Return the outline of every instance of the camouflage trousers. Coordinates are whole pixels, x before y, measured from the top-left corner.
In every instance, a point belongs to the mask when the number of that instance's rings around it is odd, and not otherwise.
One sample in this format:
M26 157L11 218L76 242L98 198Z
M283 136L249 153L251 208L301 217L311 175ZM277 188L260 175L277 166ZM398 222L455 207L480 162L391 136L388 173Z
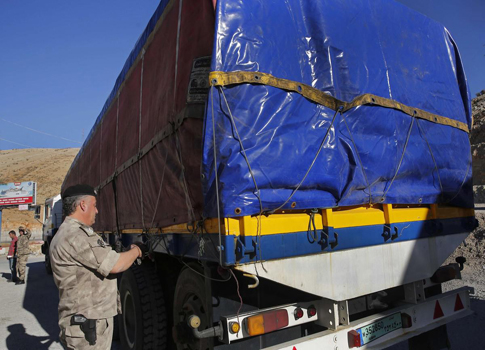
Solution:
M110 350L113 336L113 317L105 319L98 319L96 322L96 344L91 346L87 340L86 341L84 332L81 330L80 325L70 325L70 318L66 318L59 322L59 326L61 330L59 338L64 347L69 350Z
M25 281L25 270L27 262L29 255L19 255L17 258L17 267L16 265L17 273L17 279L21 281Z

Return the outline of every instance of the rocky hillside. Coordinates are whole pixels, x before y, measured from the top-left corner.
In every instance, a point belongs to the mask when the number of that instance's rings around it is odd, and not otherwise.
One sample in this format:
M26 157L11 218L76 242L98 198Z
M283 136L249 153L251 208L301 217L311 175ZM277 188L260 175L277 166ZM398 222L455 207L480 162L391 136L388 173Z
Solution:
M485 92L472 100L472 107L474 123L471 134L471 138L473 161L473 165L474 185L485 185L485 156L484 152L485 148Z
M470 137L473 161L473 170L475 197L475 201L481 203L485 203L485 153L484 155L485 147L485 89L472 100L472 110L474 123Z
M0 183L5 183L29 181L37 182L37 204L43 205L46 198L54 196L60 193L60 189L65 176L74 158L80 149L76 148L70 148L68 149L19 149L0 151ZM42 225L34 219L33 211L20 211L17 209L3 209L2 214L1 233L0 242L8 241L8 231L12 229L17 230L19 225L25 225L31 229L35 239L41 238Z

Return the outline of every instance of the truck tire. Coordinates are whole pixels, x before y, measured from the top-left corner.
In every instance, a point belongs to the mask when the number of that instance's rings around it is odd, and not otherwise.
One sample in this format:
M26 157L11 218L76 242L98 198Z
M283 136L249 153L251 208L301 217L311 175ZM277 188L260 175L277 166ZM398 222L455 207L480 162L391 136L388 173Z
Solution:
M120 339L120 323L121 315L117 315L113 317L113 338L112 336L113 341L119 341ZM117 287L118 291L120 289L121 275L117 275Z
M122 308L122 313L118 319L119 325L119 336L123 349L136 350L161 349L166 349L167 345L167 318L161 284L152 264L144 264L141 266L134 266L123 273L120 285L120 293Z
M48 275L52 275L53 274L52 269L50 258L49 249L49 245L46 241L45 246L46 244L45 250L45 254L44 252L45 258L45 268L46 272Z
M196 339L188 328L187 323L188 318L193 314L197 314L201 319L201 323L198 329L203 330L212 326L211 321L211 316L208 311L204 279L201 275L186 267L179 275L175 290L173 309L174 339L177 350L208 350L213 348L213 338Z
M117 315L113 317L113 333L112 340L115 341L119 341L120 337L120 329L119 320L121 316L122 315Z

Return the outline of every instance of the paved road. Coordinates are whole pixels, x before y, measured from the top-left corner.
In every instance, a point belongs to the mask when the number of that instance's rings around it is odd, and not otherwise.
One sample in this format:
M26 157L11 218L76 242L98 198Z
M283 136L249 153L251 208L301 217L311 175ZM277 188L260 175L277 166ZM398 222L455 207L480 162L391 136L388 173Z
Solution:
M6 282L10 277L8 262L5 256L0 256L0 350L59 350L64 349L58 340L59 333L57 308L59 299L57 288L54 283L52 277L45 272L43 255L37 257L32 255L27 262L27 276L25 285L17 285ZM111 350L120 350L119 343L114 342Z
M43 262L43 257L37 257L31 256L27 264L27 276L25 285L16 285L12 283L7 283L10 273L6 256L0 256L0 293L1 297L0 312L0 349L17 350L25 349L46 350L64 349L58 341L57 310L58 300L58 291L51 277L46 274Z

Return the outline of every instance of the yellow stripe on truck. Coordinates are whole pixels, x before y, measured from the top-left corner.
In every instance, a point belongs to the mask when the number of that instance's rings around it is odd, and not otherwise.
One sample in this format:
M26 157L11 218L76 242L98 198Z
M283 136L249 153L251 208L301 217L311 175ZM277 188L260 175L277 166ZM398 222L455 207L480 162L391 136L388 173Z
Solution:
M313 215L316 229L320 230L326 227L343 228L400 223L421 221L437 219L446 219L470 217L474 216L474 209L434 205L403 205L378 204L370 206L371 205L326 209L322 209ZM221 233L225 235L248 236L281 234L308 231L311 210L306 211L284 211L267 216L247 216L222 219ZM179 224L160 229L152 229L148 233L194 233L194 226L190 224ZM204 220L204 232L216 234L219 230L217 217ZM125 233L141 233L141 230L132 229L121 231ZM259 230L258 228L259 219L261 221Z

